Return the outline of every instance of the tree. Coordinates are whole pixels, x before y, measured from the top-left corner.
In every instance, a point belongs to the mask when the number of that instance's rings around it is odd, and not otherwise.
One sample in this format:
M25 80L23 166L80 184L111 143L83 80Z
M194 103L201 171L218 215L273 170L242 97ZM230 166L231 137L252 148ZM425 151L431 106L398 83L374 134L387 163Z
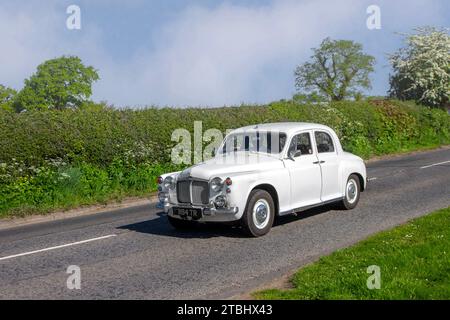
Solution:
M80 58L73 56L64 56L59 58L48 60L37 67L37 72L28 79L25 80L25 86L18 94L14 102L15 111L30 110L55 109L76 108L88 100L92 93L92 84L99 79L97 71L91 66L85 67Z
M0 84L0 108L6 110L11 111L13 110L12 106L12 102L17 93L14 89L6 87Z
M321 44L319 48L312 49L314 53L311 57L311 62L307 62L297 67L295 71L295 83L298 90L306 93L324 97L327 100L338 101L361 94L360 88L371 88L369 73L373 71L373 66L375 62L375 58L362 52L362 45L349 40L333 40L326 38Z
M391 97L395 97L402 100L414 100L420 103L433 107L442 107L449 103L450 89L450 37L445 30L439 30L431 27L415 28L416 34L411 34L405 35L406 47L400 49L389 57L392 65L394 73L390 77L390 88L389 93Z

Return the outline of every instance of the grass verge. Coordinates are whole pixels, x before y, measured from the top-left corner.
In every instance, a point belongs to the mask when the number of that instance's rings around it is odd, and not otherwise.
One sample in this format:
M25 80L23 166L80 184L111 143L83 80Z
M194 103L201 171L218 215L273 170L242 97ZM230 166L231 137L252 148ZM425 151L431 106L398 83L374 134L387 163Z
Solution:
M253 293L253 297L260 299L450 299L450 207L435 212L423 217L415 219L408 223L390 230L379 233L351 247L339 250L299 270L292 278L293 289L271 289ZM380 289L368 289L367 283L373 272L368 274L368 267L374 265L380 267Z

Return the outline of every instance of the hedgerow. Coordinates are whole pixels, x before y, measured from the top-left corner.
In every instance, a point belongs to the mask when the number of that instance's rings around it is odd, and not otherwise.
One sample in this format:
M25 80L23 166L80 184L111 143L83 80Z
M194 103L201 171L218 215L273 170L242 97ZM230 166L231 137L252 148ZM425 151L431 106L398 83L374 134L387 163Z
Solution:
M0 110L0 215L18 215L34 212L42 212L123 198L127 196L141 196L156 190L155 177L166 171L179 170L182 166L172 164L170 160L171 149L178 142L170 141L173 130L183 128L193 133L195 121L202 121L202 129L216 128L222 131L251 124L284 121L300 121L322 123L330 126L337 132L345 149L366 158L371 156L435 146L450 143L450 116L444 111L393 100L357 101L306 105L291 101L279 101L263 106L247 106L206 109L202 108L175 109L171 108L150 108L139 110L110 108L99 104L86 105L77 110L39 111L16 113Z

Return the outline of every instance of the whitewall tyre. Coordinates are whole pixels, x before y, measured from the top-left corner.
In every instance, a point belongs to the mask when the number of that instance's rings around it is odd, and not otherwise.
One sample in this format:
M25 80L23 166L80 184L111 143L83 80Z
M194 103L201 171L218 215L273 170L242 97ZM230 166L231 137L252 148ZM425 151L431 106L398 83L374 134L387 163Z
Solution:
M263 190L256 189L250 193L246 208L242 218L242 224L245 230L250 236L257 237L267 234L270 230L273 224L275 216L275 207L274 202L271 196L267 191Z
M355 208L359 202L361 190L359 177L357 175L353 174L351 175L350 175L346 183L345 190L345 195L343 200L342 201L342 207L347 210L349 210Z

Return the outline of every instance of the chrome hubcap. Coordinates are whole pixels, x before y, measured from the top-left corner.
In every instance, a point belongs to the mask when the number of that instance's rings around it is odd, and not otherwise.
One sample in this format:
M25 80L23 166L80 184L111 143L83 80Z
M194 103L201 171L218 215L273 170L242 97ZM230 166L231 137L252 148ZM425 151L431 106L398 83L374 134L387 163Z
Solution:
M270 208L268 202L264 199L259 199L255 204L253 208L253 221L256 227L260 229L262 229L267 226L268 222L269 222L270 212Z
M349 203L353 203L356 201L358 192L357 187L356 181L352 179L350 179L347 184L346 193L347 200Z

